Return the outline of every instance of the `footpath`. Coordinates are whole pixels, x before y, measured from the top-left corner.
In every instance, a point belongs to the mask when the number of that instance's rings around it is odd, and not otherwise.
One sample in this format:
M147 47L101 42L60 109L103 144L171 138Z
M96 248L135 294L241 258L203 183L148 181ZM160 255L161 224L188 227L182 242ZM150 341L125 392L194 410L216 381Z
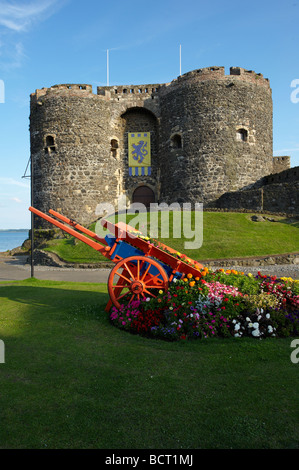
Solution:
M101 267L93 268L59 267L40 265L33 266L33 274L35 278L42 280L51 280L77 282L106 283L113 264L111 264L111 268L107 267L99 268ZM217 267L217 260L213 260L213 264L209 266L209 262L203 264L210 267L211 270L215 270L220 267L227 269L233 269L247 273L255 274L259 271L263 274L274 275L281 277L289 277L299 280L299 263L275 264L264 265L261 259L260 266L255 263L251 266L237 265L235 260L231 260L231 263L226 262L225 267L219 263ZM27 262L28 257L23 255L18 255L8 256L0 253L0 281L14 281L27 279L31 277L31 265Z

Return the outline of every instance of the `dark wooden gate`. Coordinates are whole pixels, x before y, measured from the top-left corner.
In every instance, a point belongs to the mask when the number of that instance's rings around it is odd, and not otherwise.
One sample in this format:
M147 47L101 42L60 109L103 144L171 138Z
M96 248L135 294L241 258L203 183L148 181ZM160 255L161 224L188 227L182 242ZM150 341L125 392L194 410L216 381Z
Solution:
M136 188L133 194L133 203L140 203L144 204L147 208L151 205L149 204L155 202L155 195L152 189L147 186L143 185L145 186L140 186Z

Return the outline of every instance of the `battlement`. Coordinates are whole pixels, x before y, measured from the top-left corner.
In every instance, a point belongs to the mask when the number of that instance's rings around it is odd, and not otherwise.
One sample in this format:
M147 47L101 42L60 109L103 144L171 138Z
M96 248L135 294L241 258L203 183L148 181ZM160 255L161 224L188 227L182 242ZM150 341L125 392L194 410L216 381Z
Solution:
M290 160L291 160L290 156L276 156L278 157L273 157L273 174L281 172L290 168L291 166Z
M243 68L239 67L230 67L230 74L228 75L225 74L225 68L222 66L212 66L194 70L186 73L180 76L176 79L166 85L166 87L175 87L186 84L195 83L202 81L224 80L229 81L230 85L235 83L235 81L240 81L244 82L253 83L264 87L270 90L270 86L269 79L263 77L262 73L257 73L251 70L247 70Z
M33 92L30 96L32 100L36 100L50 92L55 92L66 91L74 95L81 95L92 94L92 85L86 84L58 84L50 87L51 88L47 88L37 89L34 94Z
M115 99L119 100L121 98L127 98L134 97L135 99L139 97L143 99L157 93L161 87L161 84L144 84L142 85L131 85L115 86L111 86L97 87L97 95L105 97L109 99Z

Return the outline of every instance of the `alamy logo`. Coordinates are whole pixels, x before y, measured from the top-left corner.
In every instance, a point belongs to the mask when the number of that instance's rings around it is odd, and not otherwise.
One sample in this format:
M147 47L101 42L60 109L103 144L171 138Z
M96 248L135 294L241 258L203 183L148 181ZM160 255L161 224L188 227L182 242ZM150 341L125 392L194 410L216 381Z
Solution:
M117 209L109 202L103 202L97 205L95 213L99 217L109 217L109 222L116 223L116 212L118 221L126 223L127 214L135 215L128 224L134 229L138 228L143 235L152 238L160 238L164 239L171 238L184 238L184 249L197 249L201 247L203 242L203 203L195 203L193 209L191 203L183 203L182 207L177 203L173 203L169 205L165 203L151 203L149 209L141 203L134 203L127 206L126 196L120 196L117 201ZM96 224L95 231L99 237L104 237L108 234L99 220ZM117 234L118 237L122 238L122 234ZM128 231L127 236L132 236Z
M291 348L297 348L293 350L290 357L292 363L297 364L299 363L299 356L298 358L299 352L299 339L296 339L291 342Z
M4 341L2 340L0 340L0 363L4 363L5 361L5 348Z
M5 88L4 81L0 79L0 103L4 103L5 101Z
M296 104L297 103L299 102L299 79L293 79L290 86L293 88L295 88L295 90L293 90L290 96L291 102Z

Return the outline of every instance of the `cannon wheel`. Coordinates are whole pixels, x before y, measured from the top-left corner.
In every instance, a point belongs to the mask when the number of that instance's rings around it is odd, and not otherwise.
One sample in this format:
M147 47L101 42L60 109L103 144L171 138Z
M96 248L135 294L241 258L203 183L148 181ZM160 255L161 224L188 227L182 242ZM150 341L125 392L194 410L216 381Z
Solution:
M125 258L118 262L111 271L108 280L108 291L112 302L118 309L123 301L130 303L136 300L140 300L144 298L155 298L159 290L168 291L168 277L164 269L158 262L151 258L143 256L133 256L131 257ZM154 270L154 273L149 272ZM154 267L155 269L150 269Z

